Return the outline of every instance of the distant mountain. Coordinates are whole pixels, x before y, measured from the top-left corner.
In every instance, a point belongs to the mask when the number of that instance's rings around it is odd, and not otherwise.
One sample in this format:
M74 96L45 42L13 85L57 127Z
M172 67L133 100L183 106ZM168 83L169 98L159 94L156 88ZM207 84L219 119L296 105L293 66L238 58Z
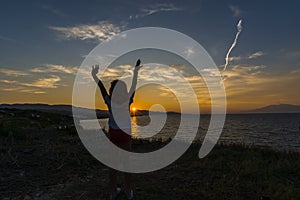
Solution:
M277 105L271 105L264 107L252 110L246 111L243 113L300 113L300 105L283 104L279 104Z
M9 109L31 110L38 111L51 112L58 113L71 116L72 114L72 105L57 105L39 104L0 104L0 109L8 108ZM76 107L74 107L78 112L80 116L77 117L84 118L93 118L94 114L94 110L92 109ZM108 117L108 113L107 110L102 110L96 109L97 116L101 118L103 118Z
M39 111L59 113L62 114L72 116L72 105L58 105L38 104L0 104L0 109L11 109L30 110ZM94 110L92 109L77 107L73 108L77 110L77 114L79 114L78 118L83 118L90 119L94 117ZM98 118L107 118L108 116L108 111L106 110L102 110L96 109L96 113ZM141 116L150 114L148 110L137 110L135 113L136 116ZM168 115L180 115L180 113L176 112L167 112ZM161 112L151 111L149 111L153 114L162 114Z
M0 107L1 108L17 109L28 110L33 110L44 111L49 110L66 111L70 111L72 110L72 106L70 105L57 105L39 104L1 104Z

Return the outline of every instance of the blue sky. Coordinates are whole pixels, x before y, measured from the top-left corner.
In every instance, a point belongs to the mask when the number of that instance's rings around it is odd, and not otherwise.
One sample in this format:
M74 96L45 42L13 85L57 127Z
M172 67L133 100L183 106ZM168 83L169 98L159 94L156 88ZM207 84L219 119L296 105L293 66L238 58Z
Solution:
M52 26L59 27L77 26L84 24L95 24L101 21L107 21L118 26L126 26L121 30L147 26L155 26L168 28L180 31L195 39L206 48L213 57L216 63L223 64L225 54L232 41L238 19L243 18L244 30L240 37L238 47L234 49L233 55L250 54L257 51L262 51L275 56L274 60L267 59L261 61L267 64L271 62L278 67L284 60L276 58L282 52L299 51L300 15L298 11L300 4L296 1L241 1L168 1L91 1L87 3L83 1L2 1L0 22L2 29L0 33L1 37L1 65L8 66L15 68L32 67L32 65L57 62L64 64L75 65L81 63L80 55L88 53L95 45L95 41L89 41L81 42L80 40L64 41L58 39L55 31L48 28ZM144 17L143 9L160 9L160 5L172 5L179 10L161 11ZM141 15L138 19L129 20L129 16ZM240 11L236 14L229 7L234 7ZM285 60L293 65L292 60Z
M59 65L65 68L72 68L80 65L86 55L109 34L116 33L134 28L151 26L169 28L179 31L191 37L200 43L210 54L218 66L224 65L224 58L235 36L237 23L241 18L243 22L243 29L236 46L231 53L232 60L229 66L231 70L235 66L261 66L263 73L268 73L268 77L284 75L288 77L290 73L299 70L300 66L300 14L298 10L300 5L300 1L219 1L213 0L207 1L106 1L17 1L12 0L8 1L1 1L0 11L1 15L0 22L1 29L0 34L0 70L0 80L11 80L15 77L9 77L9 73L4 73L8 70L26 73L32 73L32 69L46 67L50 65ZM104 36L102 37L78 33L78 30L84 29L94 27L98 31L104 31ZM2 81L0 89L4 87L3 93L12 91L4 89L10 87L8 82ZM9 101L14 102L18 101L17 99L0 99L1 103ZM46 100L38 96L37 101L47 102ZM297 103L295 97L291 95L292 103ZM296 88L292 93L300 93ZM35 76L31 74L32 83ZM58 101L58 102L69 103L66 101ZM282 101L288 103L288 99ZM22 87L27 87L24 83Z

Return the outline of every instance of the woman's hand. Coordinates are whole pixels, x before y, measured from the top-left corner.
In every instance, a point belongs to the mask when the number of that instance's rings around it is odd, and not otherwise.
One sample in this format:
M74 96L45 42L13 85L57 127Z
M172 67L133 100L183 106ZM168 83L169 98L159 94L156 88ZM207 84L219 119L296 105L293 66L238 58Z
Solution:
M139 69L144 65L141 65L141 61L139 58L136 63L134 71L139 71Z
M139 66L141 63L140 59L138 59L135 66Z
M92 68L91 74L94 76L96 76L97 72L98 74L99 69L99 65L93 65Z

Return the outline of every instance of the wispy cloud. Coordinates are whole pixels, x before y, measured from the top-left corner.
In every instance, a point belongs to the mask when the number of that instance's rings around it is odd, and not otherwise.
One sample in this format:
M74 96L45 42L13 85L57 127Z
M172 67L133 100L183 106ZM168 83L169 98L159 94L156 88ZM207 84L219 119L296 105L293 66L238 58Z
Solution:
M257 51L259 52L252 53L246 56L238 56L228 57L228 61L236 61L243 60L254 59L265 55L267 54L261 51Z
M289 73L294 74L300 74L300 69L295 69L297 70L293 70Z
M23 76L30 75L26 72L21 71L17 70L5 69L0 69L0 73L5 74L7 76L13 76L17 77L19 76Z
M0 36L0 40L8 41L13 42L17 42L17 40L11 38L1 35Z
M13 80L9 80L3 79L5 80L0 80L1 83L12 84L14 84L18 82Z
M38 80L31 82L28 83L15 80L5 80L7 79L0 80L1 83L9 84L15 86L24 86L29 87L46 88L57 88L59 85L60 80L61 82L61 78L58 76L57 76L51 75L53 76L38 79Z
M57 88L59 85L60 80L61 82L61 78L58 76L56 76L52 75L51 77L47 78L41 78L36 81L29 83L18 83L21 85L29 87L46 88Z
M195 53L192 47L190 47L186 48L186 50L184 52L189 59L192 55L196 54Z
M40 73L50 73L48 72L57 73L55 72L61 73L72 74L76 74L76 73L78 69L78 67L68 67L61 65L49 64L47 64L41 67L37 67L30 70L31 72Z
M42 89L55 89L61 86L67 86L60 83L62 79L57 75L53 75L53 73L68 74L76 74L78 67L67 67L60 65L47 64L42 67L37 68L29 69L22 71L18 70L0 69L0 90L5 91L13 91L29 93L36 94L43 94L47 92ZM40 73L45 77L37 78L35 76L41 76L35 73ZM10 77L17 77L15 78L8 78Z
M236 61L244 59L244 57L240 56L234 56L232 57L228 57L228 61Z
M19 92L33 94L44 94L47 92L39 89L29 89L25 87L21 86L5 87L1 87L0 85L0 90L6 92Z
M251 54L247 57L250 59L252 59L263 56L264 55L266 54L261 51L257 51L259 52L256 52L252 54Z
M249 106L257 104L262 105L262 103L269 104L277 103L280 99L282 100L295 99L291 97L295 97L298 96L297 92L295 93L294 83L300 81L300 70L296 70L286 73L277 75L269 72L266 66L262 65L235 65L229 69L222 72L223 77L226 88L227 97L231 105L237 107L244 107L244 109L249 109Z
M57 16L62 17L67 17L68 15L61 11L57 9L52 7L53 6L47 5L43 5L42 8L48 11Z
M128 18L131 19L136 19L144 17L155 14L156 13L162 12L177 11L183 10L183 9L178 7L173 4L169 3L159 3L161 4L157 4L144 7L140 9L140 14L132 15Z
M167 11L177 11L182 9L178 7L177 7L173 4L158 4L154 5L141 9L142 12L146 14L144 15L149 15L160 12Z
M44 94L47 92L45 91L30 89L20 89L19 92L27 93L34 94Z
M71 40L71 39L86 40L90 40L103 41L110 38L114 36L122 30L122 27L120 27L106 21L101 21L96 24L85 24L76 26L66 27L60 27L50 26L49 28L57 32L60 39Z
M240 15L244 12L238 7L240 6L233 5L229 5L229 9L232 11L233 15L233 17L237 17L242 16Z
M231 70L230 70L226 72L222 72L222 73L224 80L227 80L231 78L237 78L239 77L241 79L245 78L244 74L245 75L248 77L250 75L257 75L262 73L262 69L266 68L266 66L262 65L236 65L232 67Z
M41 89L52 89L56 88L60 85L59 83L61 80L61 78L57 76L49 76L51 77L41 78L32 82L28 82L13 80L8 80L6 79L0 80L0 83L2 83L0 90L5 91L13 91L26 93L37 94L43 94L47 92ZM2 86L5 85L5 87Z
M9 92L19 91L23 89L23 87L0 87L0 90L4 91Z

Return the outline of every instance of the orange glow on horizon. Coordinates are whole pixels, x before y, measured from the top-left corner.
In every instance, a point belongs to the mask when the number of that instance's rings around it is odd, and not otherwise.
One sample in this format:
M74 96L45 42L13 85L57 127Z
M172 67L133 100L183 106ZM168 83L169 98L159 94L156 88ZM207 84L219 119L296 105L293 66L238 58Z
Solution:
M131 111L132 110L134 112L137 110L136 107L132 107Z

